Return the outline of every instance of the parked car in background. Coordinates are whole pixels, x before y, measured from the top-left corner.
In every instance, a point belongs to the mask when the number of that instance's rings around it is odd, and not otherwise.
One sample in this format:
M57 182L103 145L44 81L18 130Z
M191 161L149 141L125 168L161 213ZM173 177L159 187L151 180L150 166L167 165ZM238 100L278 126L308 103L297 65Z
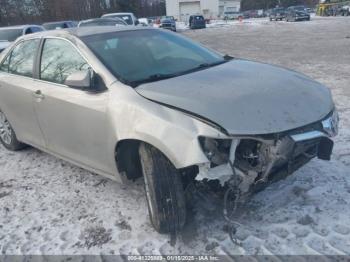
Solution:
M254 18L258 17L258 15L257 10L250 10L249 13L250 18Z
M310 14L313 13L314 13L314 9L310 8L306 8L305 11Z
M191 15L189 18L189 28L192 29L201 29L206 28L206 22L203 16L201 15Z
M151 25L151 21L149 19L145 18L139 18L138 20L140 25L145 26L150 26Z
M273 9L268 9L265 11L265 15L268 17L270 17L271 13L272 13Z
M244 14L240 12L228 11L226 12L224 12L224 19L227 20L236 20L242 18L244 18Z
M161 18L160 28L166 29L176 32L176 22L174 17L172 16L165 16Z
M281 20L285 19L286 14L286 10L283 8L273 8L271 12L269 17L270 21L274 21L272 20L279 21L277 20L283 21Z
M307 12L307 8L305 6L301 5L296 5L298 6L289 6L287 9L287 11L291 10L303 12Z
M251 18L251 14L250 11L245 11L241 14L243 14L243 18L246 19L247 19Z
M0 53L19 37L23 35L25 35L42 31L46 30L41 26L35 25L22 25L18 26L6 27L1 27L0 30Z
M106 14L101 17L104 18L119 18L123 20L129 25L133 25L135 26L139 24L139 22L135 15L132 13L109 13L111 14Z
M343 16L349 16L350 14L350 7L349 5L345 5L341 7L340 14Z
M78 26L78 27L97 26L127 26L127 24L124 20L117 18L96 18L94 19L84 20L79 23Z
M0 142L8 149L14 151L24 148L28 144L73 163L81 167L120 182L143 178L150 219L157 232L174 235L182 229L188 219L185 194L187 186L213 179L224 195L234 192L235 199L240 202L247 195L291 174L315 158L330 160L334 143L332 139L338 132L338 114L329 89L305 75L276 66L230 57L211 50L186 38L167 31L145 27L124 27L81 28L49 31L22 37L0 58Z
M285 16L285 20L288 22L305 21L310 21L310 14L305 11L300 11L292 9L288 9Z
M148 19L150 24L152 24L154 26L159 27L160 23L161 17L157 17L158 16L154 17L149 17Z
M60 29L73 28L78 26L78 22L74 21L60 21L56 22L48 22L41 25L47 30L53 30Z
M258 11L257 9L257 17L260 18L265 17L265 13L263 9L259 9Z

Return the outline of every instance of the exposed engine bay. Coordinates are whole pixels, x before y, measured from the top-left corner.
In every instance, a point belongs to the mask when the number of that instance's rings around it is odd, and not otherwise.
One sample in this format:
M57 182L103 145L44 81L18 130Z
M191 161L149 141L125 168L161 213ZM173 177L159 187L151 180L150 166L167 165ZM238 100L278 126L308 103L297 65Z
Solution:
M269 183L277 181L291 174L314 158L318 158L324 160L330 160L332 154L334 142L330 138L337 135L339 118L335 110L322 121L314 124L286 132L277 134L256 136L239 136L228 139L219 139L204 137L199 137L199 142L210 163L199 165L199 172L195 179L202 182L213 180L219 181L220 185L224 190L223 216L229 222L231 230L229 232L232 241L236 242L234 235L237 227L243 226L233 218L239 203L245 203L246 199L250 194L265 188Z
M316 157L326 160L330 160L333 147L333 141L320 132L312 134L312 137L289 134L273 139L258 137L244 137L232 139L222 139L200 138L200 142L205 153L210 161L210 163L199 167L199 173L196 178L197 181L206 180L219 180L222 187L235 176L237 188L241 194L248 193L258 185L277 180L292 173L312 159Z

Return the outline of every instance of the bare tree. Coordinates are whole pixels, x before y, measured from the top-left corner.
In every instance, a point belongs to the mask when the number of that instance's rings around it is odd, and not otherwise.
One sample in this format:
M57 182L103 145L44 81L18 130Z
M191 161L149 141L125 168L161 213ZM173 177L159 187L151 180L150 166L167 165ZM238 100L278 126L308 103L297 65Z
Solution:
M0 0L0 25L5 26L10 25L30 23L38 23L63 20L81 20L96 17L100 17L103 13L124 11L127 12L133 12L138 16L145 16L165 15L165 0Z

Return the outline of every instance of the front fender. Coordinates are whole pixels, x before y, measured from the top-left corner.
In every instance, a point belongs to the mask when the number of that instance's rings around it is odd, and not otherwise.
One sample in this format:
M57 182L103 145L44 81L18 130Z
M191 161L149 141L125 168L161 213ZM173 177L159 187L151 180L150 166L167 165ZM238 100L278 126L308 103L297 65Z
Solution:
M118 83L117 87L111 92L111 96L109 108L109 117L113 127L116 141L119 142L128 139L143 141L155 147L159 150L173 163L176 168L182 168L203 163L207 163L208 159L202 151L198 139L199 136L204 136L222 138L226 138L226 135L205 123L198 120L182 112L161 105L144 98L138 94L131 88Z

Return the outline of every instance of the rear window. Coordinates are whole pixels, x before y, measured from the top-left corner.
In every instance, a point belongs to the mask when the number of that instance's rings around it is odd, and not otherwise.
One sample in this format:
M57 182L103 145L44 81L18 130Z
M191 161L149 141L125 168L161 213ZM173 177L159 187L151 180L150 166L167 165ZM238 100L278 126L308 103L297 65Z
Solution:
M69 27L65 24L67 23L54 23L52 24L44 24L43 27L48 30L61 29L67 28Z
M22 29L0 29L0 41L7 41L12 42L16 40L16 39L22 35L23 31Z
M116 15L112 17L116 17L119 18L123 20L129 25L133 25L132 15L131 17L131 15Z
M122 24L122 23L116 20L117 21L96 21L84 22L80 24L80 27L97 26L114 26L118 24Z

